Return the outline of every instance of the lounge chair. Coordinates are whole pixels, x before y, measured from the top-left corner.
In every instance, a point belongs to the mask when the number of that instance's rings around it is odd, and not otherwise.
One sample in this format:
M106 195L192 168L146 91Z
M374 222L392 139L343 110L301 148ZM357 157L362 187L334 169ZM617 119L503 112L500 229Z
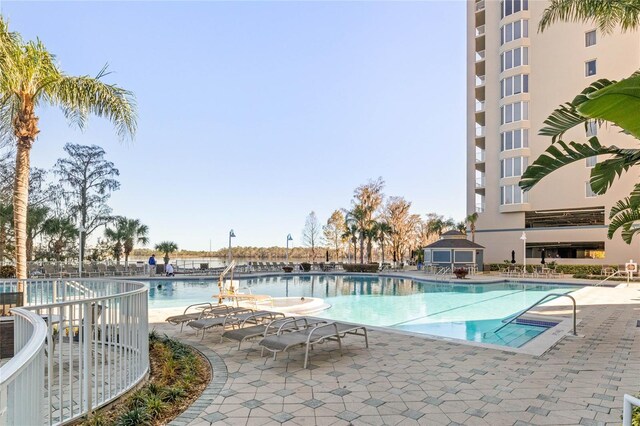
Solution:
M235 311L223 316L209 317L204 317L190 322L186 324L197 331L202 330L202 339L203 339L206 331L210 328L221 326L223 329L228 325L236 326L247 321L257 323L262 320L275 319L275 315L284 315L268 311L255 311L252 309L238 308L234 308Z
M329 323L307 328L299 331L293 331L265 337L258 344L274 354L274 360L278 352L287 352L291 347L301 346L305 346L305 355L303 368L307 368L309 353L309 349L315 344L320 344L327 340L337 340L340 352L342 356L342 346L341 339L348 334L360 336L364 337L366 346L368 349L368 337L366 327L358 325L336 322Z
M175 325L180 324L182 332L184 324L194 320L197 320L205 316L226 315L232 312L233 307L226 305L214 305L210 303L199 303L190 305L184 310L183 314L168 317L165 321ZM198 310L198 312L187 312L192 308Z
M221 337L221 340L225 338L238 341L238 351L243 341L249 339L271 335L293 330L297 330L321 323L325 323L326 321L313 319L305 317L284 317L278 318L266 323L245 327L246 320L241 323L239 328L230 329L224 332ZM284 314L277 313L279 316Z

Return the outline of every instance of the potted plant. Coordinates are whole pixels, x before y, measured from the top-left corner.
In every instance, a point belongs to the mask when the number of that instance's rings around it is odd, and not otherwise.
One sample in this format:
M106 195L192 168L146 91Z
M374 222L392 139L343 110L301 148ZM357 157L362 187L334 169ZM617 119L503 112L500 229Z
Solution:
M464 279L468 274L468 270L465 268L464 268L460 267L462 268L457 268L453 270L454 275L459 279Z

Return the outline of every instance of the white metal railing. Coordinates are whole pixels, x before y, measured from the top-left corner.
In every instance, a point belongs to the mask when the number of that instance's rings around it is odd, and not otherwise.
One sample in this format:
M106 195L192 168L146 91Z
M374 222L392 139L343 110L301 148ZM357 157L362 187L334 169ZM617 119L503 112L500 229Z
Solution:
M475 106L475 112L484 112L485 108L485 101L476 101Z
M45 323L45 334L44 355L40 361L43 377L38 386L33 387L26 394L31 395L41 393L38 389L44 389L43 400L39 411L30 399L25 399L23 403L29 405L31 411L39 414L41 420L28 423L55 425L66 423L85 415L93 410L110 402L140 382L148 372L148 312L147 287L141 283L113 280L82 279L78 280L47 280L27 281L27 306L15 311L27 311L39 318ZM16 291L17 281L0 282L0 291ZM0 389L6 389L4 365L0 370ZM16 321L15 335L21 334L21 325ZM7 395L10 400L12 393L10 387ZM7 425L23 423L7 422Z
M485 25L482 25L475 28L475 35L476 37L483 36L485 33Z
M475 11L477 12L481 11L485 9L485 1L483 0L476 2L475 7Z
M14 315L14 357L0 368L0 425L43 425L43 409L43 396L42 390L44 383L45 367L45 359L44 352L47 328L43 319L34 313L16 307L12 311Z
M476 188L484 188L485 186L485 177L483 176L481 176L476 178Z
M478 213L483 213L485 210L485 203L476 203L476 206L475 211Z
M483 51L477 51L475 56L476 62L479 62L485 60L486 54L485 55L485 50L481 50Z
M475 158L477 163L481 163L485 161L485 150L483 149L476 149Z
M478 137L484 137L485 135L485 126L479 126L475 128L475 136Z
M626 394L625 393L623 403L623 426L632 426L633 414L633 406L640 407L640 399L630 395Z

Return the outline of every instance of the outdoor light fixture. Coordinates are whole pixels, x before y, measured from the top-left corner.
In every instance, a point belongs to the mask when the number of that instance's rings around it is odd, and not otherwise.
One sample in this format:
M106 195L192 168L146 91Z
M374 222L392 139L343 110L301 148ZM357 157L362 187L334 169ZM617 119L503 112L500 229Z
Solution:
M232 228L229 232L229 240L228 259L228 263L230 264L232 259L231 242L231 238L236 236L233 229Z
M288 263L288 249L289 241L292 241L293 239L291 235L292 234L288 234L286 240L286 260Z
M524 251L523 258L523 266L525 273L526 271L526 243L527 237L525 232L523 232L521 237L520 238L522 241L523 239L523 247Z

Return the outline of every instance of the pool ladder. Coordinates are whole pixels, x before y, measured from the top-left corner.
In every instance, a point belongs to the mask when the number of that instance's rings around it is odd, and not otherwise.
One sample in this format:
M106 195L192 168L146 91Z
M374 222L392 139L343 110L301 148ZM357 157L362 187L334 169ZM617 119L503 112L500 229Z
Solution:
M545 296L532 305L522 311L514 316L503 325L494 331L494 334L496 334L501 330L516 320L528 311L542 303L552 296L555 298L562 297L567 297L571 299L573 306L573 335L577 337L577 330L576 325L577 321L576 308L576 303L575 298L571 296L566 294L558 293L550 293Z

